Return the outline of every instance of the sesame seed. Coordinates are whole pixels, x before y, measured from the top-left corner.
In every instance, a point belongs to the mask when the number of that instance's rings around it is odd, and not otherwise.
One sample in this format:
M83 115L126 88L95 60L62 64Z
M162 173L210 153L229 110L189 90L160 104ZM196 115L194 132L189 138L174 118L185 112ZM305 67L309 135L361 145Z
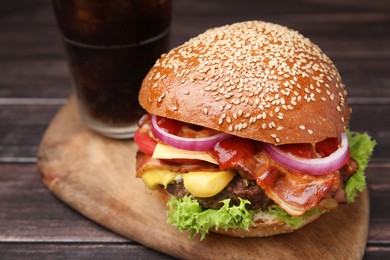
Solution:
M158 99L157 98L158 103L161 103L163 98L165 97L165 93L163 93L163 95L162 93Z
M300 125L299 127L301 130L305 130L305 126L304 125Z
M313 131L310 129L309 129L306 131L310 134L313 134Z

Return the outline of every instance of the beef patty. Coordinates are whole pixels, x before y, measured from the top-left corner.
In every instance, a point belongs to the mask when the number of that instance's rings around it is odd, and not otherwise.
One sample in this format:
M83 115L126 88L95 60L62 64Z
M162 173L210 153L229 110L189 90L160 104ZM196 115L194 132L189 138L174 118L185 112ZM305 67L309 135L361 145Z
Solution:
M226 199L230 199L230 205L239 205L240 203L239 197L240 198L249 200L251 204L247 205L247 209L251 209L253 210L260 209L264 209L274 204L274 202L266 196L263 190L257 184L254 180L246 180L242 178L238 173L232 180L221 192L211 197L205 198L194 197L203 207L208 208L219 209L223 204L219 202ZM183 181L177 181L168 185L166 190L175 197L180 198L186 196L191 196L191 194L186 190L184 186Z

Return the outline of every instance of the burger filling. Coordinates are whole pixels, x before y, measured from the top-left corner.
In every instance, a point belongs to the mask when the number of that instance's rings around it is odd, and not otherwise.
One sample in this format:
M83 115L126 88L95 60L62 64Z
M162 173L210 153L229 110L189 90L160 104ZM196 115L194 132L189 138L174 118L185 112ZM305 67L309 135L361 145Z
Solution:
M212 209L219 210L226 207L244 206L246 210L257 212L275 212L275 208L292 218L299 218L314 210L331 210L354 199L356 192L364 189L365 183L363 172L375 143L367 135L349 134L349 144L346 136L339 138L329 138L316 144L292 144L275 147L261 142L224 134L213 130L147 114L140 122L140 127L133 138L140 149L137 155L137 177L141 178L150 189L163 188L176 199L190 198L198 203L202 210Z

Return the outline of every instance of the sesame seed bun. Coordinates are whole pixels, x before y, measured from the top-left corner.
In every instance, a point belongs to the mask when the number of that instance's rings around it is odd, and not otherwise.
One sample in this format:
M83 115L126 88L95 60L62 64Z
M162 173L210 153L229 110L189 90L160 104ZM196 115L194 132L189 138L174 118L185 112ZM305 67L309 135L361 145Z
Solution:
M335 137L345 129L349 122L350 112L345 91L338 72L331 60L312 42L297 32L282 26L260 21L249 21L211 29L163 55L149 72L143 82L139 95L140 104L150 113L210 128L242 137L275 144L300 143L314 143L329 137Z

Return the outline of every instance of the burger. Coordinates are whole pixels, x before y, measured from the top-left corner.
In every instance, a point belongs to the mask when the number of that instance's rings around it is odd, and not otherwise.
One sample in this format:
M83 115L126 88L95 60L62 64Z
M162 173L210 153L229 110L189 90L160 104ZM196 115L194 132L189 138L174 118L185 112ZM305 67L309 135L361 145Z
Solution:
M210 29L160 57L144 79L139 94L139 102L148 113L140 120L134 139L139 148L137 155L136 175L167 206L168 222L182 231L187 231L191 237L198 234L202 240L209 231L240 237L264 237L294 231L313 221L326 212L353 201L357 194L365 189L364 169L376 143L368 135L349 131L348 127L351 111L347 101L347 94L335 65L315 44L297 32L280 25L259 21L247 21Z

